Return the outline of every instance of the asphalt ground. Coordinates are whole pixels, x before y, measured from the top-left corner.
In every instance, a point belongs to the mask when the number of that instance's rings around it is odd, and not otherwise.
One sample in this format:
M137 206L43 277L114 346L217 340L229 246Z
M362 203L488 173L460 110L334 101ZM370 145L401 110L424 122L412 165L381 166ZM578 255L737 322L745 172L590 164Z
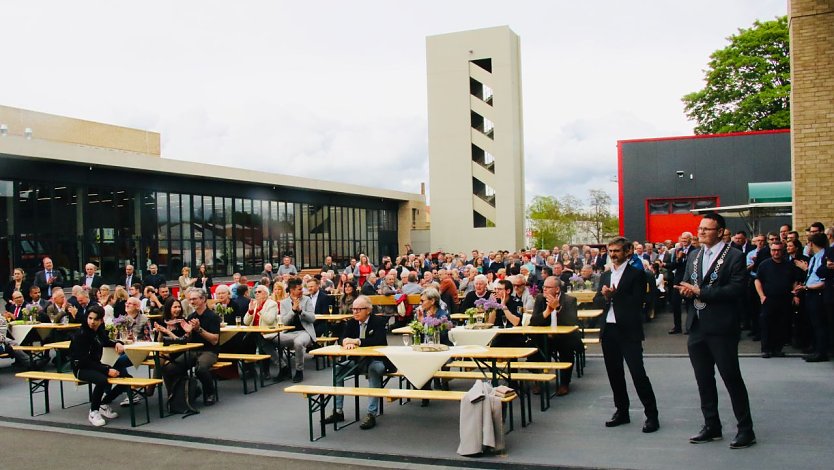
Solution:
M750 449L732 450L727 447L736 430L727 393L719 382L719 401L725 440L703 445L689 445L688 436L697 432L702 424L696 385L685 349L686 336L665 334L671 326L671 314L662 314L646 326L646 368L657 396L661 428L656 434L641 434L642 408L630 384L632 424L610 429L602 425L613 411L611 394L598 345L590 346L584 377L573 379L569 396L555 398L551 409L542 413L534 396L532 424L521 429L516 409L516 430L507 436L507 453L471 458L458 456L458 404L434 401L428 409L410 404L386 403L376 428L365 432L352 425L311 444L307 438L307 405L302 397L283 393L284 382L244 396L238 380L220 382L220 403L184 420L177 416L159 419L155 399L151 400L151 424L131 429L126 413L99 429L86 423L87 406L60 409L57 384L52 384L51 413L31 419L29 415L26 384L14 376L8 360L0 360L0 438L5 445L1 468L15 468L15 461L47 468L88 468L92 462L124 468L168 468L194 464L206 468L245 466L251 468L332 468L333 464L348 468L597 468L662 469L695 467L701 469L741 469L830 468L834 436L830 431L831 399L834 394L834 363L807 364L797 357L766 359L758 358L758 343L745 338L740 344L742 370L748 387L758 444ZM316 372L308 359L304 384L331 384L330 369ZM86 398L86 387L66 386L67 403L82 403ZM471 384L454 380L451 388L464 391ZM350 400L346 400L347 413L351 412ZM363 398L359 409L367 409Z

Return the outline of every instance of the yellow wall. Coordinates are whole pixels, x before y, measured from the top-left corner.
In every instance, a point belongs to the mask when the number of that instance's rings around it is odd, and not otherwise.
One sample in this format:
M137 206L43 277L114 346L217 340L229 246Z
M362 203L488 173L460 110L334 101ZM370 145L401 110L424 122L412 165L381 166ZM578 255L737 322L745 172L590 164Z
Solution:
M8 128L8 135L14 135L23 136L26 128L32 128L33 138L134 152L152 155L160 156L160 134L155 132L129 128L83 120L0 105L0 124L5 124Z
M832 197L834 182L834 0L790 0L790 11L791 77L792 81L791 102L792 176L793 181L794 227L801 231L815 221L822 221L826 227L834 223L834 201Z

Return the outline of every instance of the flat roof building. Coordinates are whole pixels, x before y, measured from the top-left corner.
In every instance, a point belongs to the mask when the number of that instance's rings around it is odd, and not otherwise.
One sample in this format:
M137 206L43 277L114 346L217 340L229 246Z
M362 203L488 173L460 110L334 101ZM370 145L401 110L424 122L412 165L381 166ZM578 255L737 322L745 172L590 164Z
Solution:
M156 133L0 106L0 243L0 279L7 279L14 267L23 267L31 279L44 256L50 256L71 280L80 278L85 262L96 263L105 281L111 283L128 262L143 274L152 262L168 280L176 280L184 264L193 267L205 263L214 276L226 276L236 272L259 274L265 262L277 262L288 254L299 268L319 268L328 254L341 264L363 252L377 263L383 255L396 256L411 239L411 228L425 228L413 218L425 213L425 196L419 194L162 158Z

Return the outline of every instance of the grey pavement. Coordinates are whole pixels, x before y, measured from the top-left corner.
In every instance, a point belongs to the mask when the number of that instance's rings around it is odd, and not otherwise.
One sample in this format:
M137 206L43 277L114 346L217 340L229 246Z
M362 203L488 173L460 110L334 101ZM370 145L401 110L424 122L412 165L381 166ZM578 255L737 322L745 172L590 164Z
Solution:
M458 404L434 401L427 409L411 404L386 403L376 429L361 431L356 424L334 433L330 427L326 438L314 443L308 441L306 401L301 397L282 393L285 382L244 397L239 380L221 381L220 403L184 420L177 416L159 419L155 399L151 403L152 423L132 430L125 415L96 430L86 423L86 406L60 410L57 384L52 384L52 413L30 419L26 384L15 378L6 360L0 361L0 427L0 438L4 443L20 439L28 454L47 463L47 467L81 468L90 456L108 448L136 468L156 468L184 461L170 458L210 450L217 469L240 464L253 468L340 465L410 468L432 466L483 468L532 468L537 467L659 469L695 467L702 469L737 469L830 468L834 436L830 431L831 399L834 394L834 363L807 364L796 357L765 360L751 355L741 357L741 366L749 390L755 429L759 443L751 449L732 450L727 447L736 430L727 392L719 385L724 441L701 445L689 445L687 437L699 430L702 421L694 378L685 350L685 336L666 336L671 320L666 314L647 325L646 368L658 399L662 429L651 435L641 433L642 409L630 384L632 399L631 424L611 429L602 426L614 410L602 359L590 348L585 376L573 379L570 395L554 399L551 410L541 413L534 402L533 423L522 429L516 415L516 430L507 436L507 454L466 459L454 453L458 443ZM315 372L309 360L305 384L330 384L330 370ZM86 388L66 387L68 402L77 403L86 400ZM755 354L759 344L744 339L742 349ZM469 384L463 381L452 382L452 389L465 390ZM364 411L368 403L363 398L359 407Z

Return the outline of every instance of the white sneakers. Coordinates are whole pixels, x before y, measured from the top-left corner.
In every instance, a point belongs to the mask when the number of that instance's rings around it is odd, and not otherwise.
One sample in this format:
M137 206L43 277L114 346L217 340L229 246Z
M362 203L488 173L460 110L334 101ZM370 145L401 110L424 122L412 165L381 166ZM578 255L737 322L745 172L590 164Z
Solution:
M116 419L119 415L108 405L104 405L104 404L100 406L99 410L94 410L89 412L88 421L94 426L99 427L103 426L107 423L104 418L111 419Z
M109 404L102 404L100 407L99 411L101 416L108 419L114 419L119 417L118 413L113 410L112 409Z
M93 410L89 412L88 420L93 426L100 427L106 424L105 420L103 419L99 410Z
M130 404L130 400L127 396L120 404L121 407L128 407ZM141 397L137 394L134 398L133 403L136 404L141 404L142 402L142 397Z

